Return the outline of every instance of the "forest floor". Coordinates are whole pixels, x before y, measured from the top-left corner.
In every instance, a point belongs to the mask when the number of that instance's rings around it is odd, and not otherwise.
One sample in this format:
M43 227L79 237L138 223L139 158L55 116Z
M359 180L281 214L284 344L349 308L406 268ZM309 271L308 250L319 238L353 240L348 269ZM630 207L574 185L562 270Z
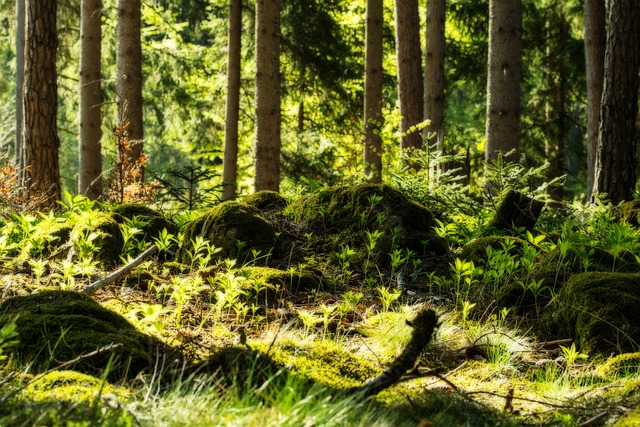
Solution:
M73 343L75 331L69 328L35 354L13 351L27 341L37 341L51 332L45 328L28 338L19 318L48 312L43 303L14 317L11 302L49 290L80 291L110 271L95 263L81 271L82 260L56 257L5 257L1 279L0 322L4 327L0 340L0 425L256 425L467 426L502 425L565 425L569 426L640 425L640 352L589 353L576 346L574 336L542 335L536 319L499 304L484 291L470 292L490 270L488 262L482 271L459 257L460 249L445 258L445 272L439 277L434 270L413 275L424 260L414 262L412 271L409 251L394 274L394 264L373 279L354 266L367 260L344 244L314 260L306 259L325 278L308 287L302 266L279 268L259 262L259 254L241 263L227 256L214 262L197 262L218 253L214 247L195 251L190 265L154 255L127 276L98 290L91 298L101 306L126 319L137 331L165 345L149 351L153 366L134 375L111 379L119 360L83 365L82 361L96 354L78 354L70 363L57 352ZM366 399L352 390L384 372L405 349L412 335L411 320L426 307L435 311L440 323L415 364L394 385ZM87 320L83 342L102 333ZM170 358L181 355L178 364Z

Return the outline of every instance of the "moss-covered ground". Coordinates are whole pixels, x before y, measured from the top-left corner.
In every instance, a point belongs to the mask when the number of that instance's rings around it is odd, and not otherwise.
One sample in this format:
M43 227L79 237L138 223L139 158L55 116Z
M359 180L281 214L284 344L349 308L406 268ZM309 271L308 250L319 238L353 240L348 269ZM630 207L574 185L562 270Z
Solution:
M0 425L251 425L474 426L547 425L638 425L640 402L639 289L636 228L610 215L590 217L580 224L548 222L512 235L485 235L490 227L478 227L474 235L462 227L465 218L430 211L388 186L366 185L330 189L289 199L272 192L260 193L189 216L191 221L167 219L149 208L75 207L37 219L20 215L2 224L0 294ZM440 323L415 366L395 385L366 400L351 391L385 371L411 340L413 317L426 306L436 311ZM81 290L153 244L164 245L163 253L150 258L128 276L87 297ZM90 235L109 217L118 252L104 262L105 231ZM56 238L47 240L47 226Z

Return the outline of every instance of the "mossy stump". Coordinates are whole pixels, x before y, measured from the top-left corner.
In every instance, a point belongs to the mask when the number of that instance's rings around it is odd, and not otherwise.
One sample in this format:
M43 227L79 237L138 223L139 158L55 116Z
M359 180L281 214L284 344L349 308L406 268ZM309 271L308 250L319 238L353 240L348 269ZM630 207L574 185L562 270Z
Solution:
M489 230L494 229L510 233L517 229L523 228L532 232L544 206L543 202L533 199L521 193L512 190L505 195L489 225Z
M71 369L91 375L99 376L103 374L112 352L117 356L107 378L114 380L134 377L140 372L153 368L152 358L161 345L158 341L138 331L125 319L118 314L106 309L84 294L68 291L44 291L34 294L9 298L0 304L0 325L15 318L18 335L18 344L7 349L13 359L25 363L30 363L37 372L57 367L64 363L65 369ZM107 351L98 350L108 346L113 348Z
M566 282L557 296L554 312L548 315L547 319L560 335L573 338L581 351L592 354L597 353L603 354L620 353L637 350L640 343L640 273L610 273L594 272L575 275Z

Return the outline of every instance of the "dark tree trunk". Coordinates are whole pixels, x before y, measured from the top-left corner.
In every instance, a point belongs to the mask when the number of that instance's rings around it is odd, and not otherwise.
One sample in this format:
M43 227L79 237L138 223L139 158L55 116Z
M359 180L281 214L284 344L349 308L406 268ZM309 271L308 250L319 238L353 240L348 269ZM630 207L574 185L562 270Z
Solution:
M434 140L428 142L439 153L444 152L444 135L445 87L445 72L444 68L445 56L445 34L446 0L428 0L427 5L426 32L427 30L425 55L424 96L424 118L430 120L430 124L425 129L426 134L435 134Z
M521 63L522 5L520 0L490 0L489 48L488 63L487 103L486 124L486 144L485 159L487 163L495 160L501 152L506 153L518 148L520 135L520 97ZM515 155L507 160L517 160Z
M411 132L411 127L423 121L423 83L421 62L422 58L420 43L420 26L418 0L395 0L396 37L396 49L398 68L398 90L400 103L401 121L401 130L402 134L401 141L402 149L405 154L410 155L414 149L422 149L423 144L421 132L415 130ZM417 164L409 160L409 164L416 168Z
M26 6L24 101L24 145L23 149L24 165L23 184L27 190L27 195L39 201L37 208L53 208L60 197L59 154L60 143L57 131L57 83L56 58L58 45L56 21L57 0L27 0Z
M638 89L640 62L640 6L636 0L612 0L605 56L605 70L595 171L594 193L606 194L612 203L616 204L625 201L632 200L636 182L635 124L638 108Z

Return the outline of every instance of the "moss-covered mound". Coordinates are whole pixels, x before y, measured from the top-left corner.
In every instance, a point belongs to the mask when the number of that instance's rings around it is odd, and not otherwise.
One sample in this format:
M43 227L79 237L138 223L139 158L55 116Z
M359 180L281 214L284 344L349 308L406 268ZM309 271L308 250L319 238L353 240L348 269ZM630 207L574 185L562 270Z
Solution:
M9 348L12 358L31 365L37 370L44 370L58 366L63 363L73 361L64 367L92 375L102 376L112 352L116 354L116 360L109 373L109 379L131 378L140 372L153 367L152 357L161 344L156 340L139 332L125 319L118 314L104 308L85 294L68 291L44 291L33 295L9 298L0 304L0 324L14 318L16 322L19 343ZM109 346L113 349L100 351L99 349Z
M473 261L475 266L481 266L487 261L488 257L487 247L491 247L495 251L507 249L507 252L512 255L517 254L521 252L524 241L520 238L509 236L487 236L485 237L480 237L472 240L462 247L458 255L461 260L469 261Z
M61 401L65 401L76 404L83 403L92 404L100 391L102 395L111 395L121 399L127 398L129 394L127 390L123 388L117 388L108 383L104 384L99 378L75 371L65 370L59 371L55 370L44 375L36 379L28 384L21 393L20 397L34 402Z
M615 377L626 376L640 373L640 352L635 352L633 353L624 353L607 359L605 363L599 366L597 372L604 377L609 377L607 378Z
M265 298L271 299L275 296L276 290L285 294L290 292L307 291L318 289L319 285L318 279L309 271L295 269L283 270L267 267L255 266L253 267L245 267L240 272L246 279L246 286L248 290L260 290L256 296L261 300Z
M274 191L268 191L260 191L242 198L241 201L246 204L252 206L262 212L270 212L282 210L287 206L287 199L279 193Z
M114 213L108 212L96 212L89 215L82 217L74 226L69 238L80 252L80 245L87 243L94 247L96 251L94 257L106 267L112 267L119 264L121 255L124 245L124 239L121 230ZM92 239L88 237L93 235L96 237Z
M598 273L594 272L575 275L569 279L558 293L554 311L546 317L550 325L561 335L572 337L583 352L604 354L636 351L640 345L640 273Z
M611 212L615 219L621 222L626 222L636 227L640 226L640 200L635 200L626 202L612 208Z
M254 261L264 265L274 259L280 259L286 257L291 246L287 241L282 238L282 230L269 222L263 217L258 209L245 203L233 201L227 201L213 208L202 216L190 222L186 227L177 260L185 264L191 264L195 258L207 256L206 251L195 254L194 243L199 236L219 250L211 258L211 262L226 258L235 258L241 263L248 261Z
M505 232L511 233L519 229L523 229L532 231L544 206L543 202L530 198L525 195L513 190L511 190L505 195L497 209L495 214L488 227L489 230L499 230Z
M134 203L130 204L114 205L113 212L118 215L115 219L122 223L121 217L130 220L135 218L145 224L142 227L142 233L140 240L152 242L154 237L158 237L165 228L169 234L177 235L179 230L177 224L173 221L167 218L159 212L141 204Z
M320 251L338 251L343 244L358 247L370 242L371 233L377 232L381 233L375 243L375 253L386 255L394 249L409 249L419 256L430 254L443 255L449 250L446 242L433 233L434 216L432 212L407 198L404 194L386 185L364 184L355 186L337 187L328 188L316 193L299 197L291 202L286 210L295 221L304 224L306 228L320 238L313 244Z

